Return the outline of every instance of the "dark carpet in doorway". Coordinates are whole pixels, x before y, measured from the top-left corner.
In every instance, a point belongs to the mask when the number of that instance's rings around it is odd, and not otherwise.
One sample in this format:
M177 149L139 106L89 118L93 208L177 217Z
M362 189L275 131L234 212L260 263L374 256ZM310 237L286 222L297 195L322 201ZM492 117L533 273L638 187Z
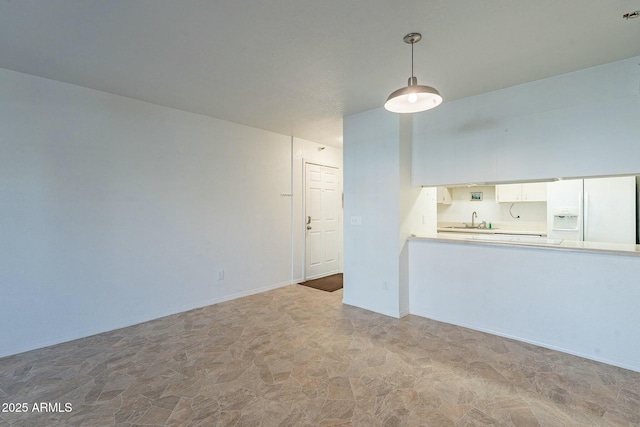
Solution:
M325 291L329 292L333 292L343 288L343 273L339 273L317 279L307 281L299 283L301 285Z

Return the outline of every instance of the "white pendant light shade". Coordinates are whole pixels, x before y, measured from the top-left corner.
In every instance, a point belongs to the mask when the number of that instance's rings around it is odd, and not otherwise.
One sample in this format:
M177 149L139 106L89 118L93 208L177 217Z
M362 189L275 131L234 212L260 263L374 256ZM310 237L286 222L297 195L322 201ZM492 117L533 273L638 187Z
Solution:
M442 103L443 99L438 90L430 86L420 85L417 84L417 78L413 76L413 45L421 40L421 34L417 33L409 33L404 37L404 41L412 46L412 63L411 68L412 74L408 81L408 85L391 93L384 105L385 109L392 112L399 113L412 113L429 110L436 107Z
M385 110L397 113L411 113L429 110L436 107L442 103L443 99L439 92L433 87L423 85L411 84L413 78L413 82L417 83L417 79L414 77L409 79L408 86L397 90L390 94L384 105Z

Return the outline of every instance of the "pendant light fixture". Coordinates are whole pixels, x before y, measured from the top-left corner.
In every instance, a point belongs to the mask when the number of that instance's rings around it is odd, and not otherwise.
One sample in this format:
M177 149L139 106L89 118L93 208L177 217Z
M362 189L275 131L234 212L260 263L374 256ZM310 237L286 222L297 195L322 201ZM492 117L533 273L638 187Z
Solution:
M422 37L420 33L408 33L403 39L405 43L411 44L411 76L408 80L408 85L391 93L384 105L385 109L392 112L399 113L413 113L428 110L441 104L443 99L439 92L433 87L417 84L417 79L413 74L413 45L421 40Z

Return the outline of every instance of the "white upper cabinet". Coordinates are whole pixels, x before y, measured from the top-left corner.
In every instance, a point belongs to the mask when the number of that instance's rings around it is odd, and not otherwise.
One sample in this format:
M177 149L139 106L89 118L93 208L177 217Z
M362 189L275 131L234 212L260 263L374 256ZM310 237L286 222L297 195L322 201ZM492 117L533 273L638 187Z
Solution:
M520 202L522 197L522 184L505 184L503 185L496 185L496 202Z
M547 183L526 183L522 185L522 201L547 201Z
M502 203L525 202L542 202L547 200L547 183L526 183L524 184L505 184L496 186L496 201Z
M437 203L440 204L444 204L448 205L452 204L452 200L451 191L449 188L445 187L437 187Z

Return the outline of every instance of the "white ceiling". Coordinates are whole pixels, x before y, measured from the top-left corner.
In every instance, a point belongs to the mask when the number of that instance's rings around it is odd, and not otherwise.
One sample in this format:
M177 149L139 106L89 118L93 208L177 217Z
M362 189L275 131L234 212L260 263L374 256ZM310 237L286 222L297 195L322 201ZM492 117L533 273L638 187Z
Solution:
M380 107L390 92L405 85L410 73L410 47L401 40L407 32L421 32L424 40L415 46L415 73L420 83L436 87L448 101L630 57L640 55L640 19L624 20L622 14L640 9L640 0L193 0L0 0L0 67L70 83L339 147L343 116Z

